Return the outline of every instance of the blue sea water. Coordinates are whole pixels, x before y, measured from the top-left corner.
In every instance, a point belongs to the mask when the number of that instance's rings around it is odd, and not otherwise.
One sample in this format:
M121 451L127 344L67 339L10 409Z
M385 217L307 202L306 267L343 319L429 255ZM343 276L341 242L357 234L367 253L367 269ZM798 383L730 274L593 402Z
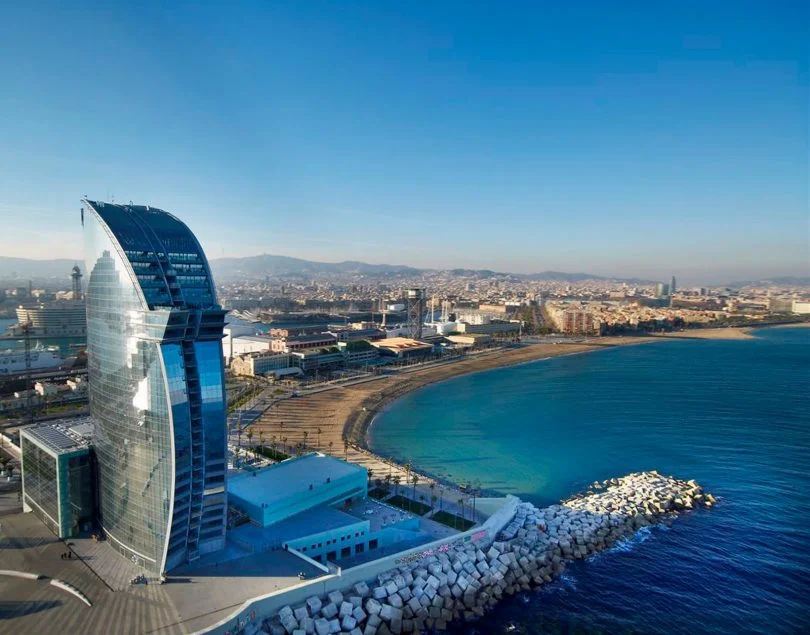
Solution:
M506 601L475 627L479 633L499 633L511 621L524 633L810 633L810 328L777 328L757 331L757 339L730 341L674 341L622 347L552 359L459 377L409 394L376 418L369 437L374 451L412 462L422 471L460 481L479 481L484 488L514 494L539 505L551 503L598 480L650 468L698 481L720 500L716 508L687 513L670 526L647 529L605 553L571 564L561 578L537 591ZM458 633L471 632L470 626L460 626Z

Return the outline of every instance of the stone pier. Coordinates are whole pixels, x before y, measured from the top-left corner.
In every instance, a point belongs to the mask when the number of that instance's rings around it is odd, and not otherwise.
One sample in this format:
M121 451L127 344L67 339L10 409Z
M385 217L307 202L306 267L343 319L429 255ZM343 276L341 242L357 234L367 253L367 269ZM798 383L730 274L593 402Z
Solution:
M475 546L457 545L412 564L382 573L377 579L320 597L312 597L298 607L285 606L275 615L248 625L245 632L251 635L262 632L277 635L395 635L431 630L442 631L454 620L476 620L497 604L501 598L548 583L561 574L567 563L606 549L644 527L661 522L698 507L711 507L716 500L694 481L683 481L651 471L595 483L586 491L550 507L539 509L528 503L520 503L513 518L492 543Z

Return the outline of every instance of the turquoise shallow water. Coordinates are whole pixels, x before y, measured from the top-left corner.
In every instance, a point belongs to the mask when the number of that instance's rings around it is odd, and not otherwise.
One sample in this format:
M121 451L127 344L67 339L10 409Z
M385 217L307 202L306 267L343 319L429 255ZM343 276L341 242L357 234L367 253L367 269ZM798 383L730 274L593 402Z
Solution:
M810 630L810 329L786 328L761 330L754 341L679 341L624 347L554 359L460 377L409 394L376 419L369 438L375 451L413 462L423 471L461 481L480 481L484 488L513 493L540 505L553 502L597 480L650 468L699 481L721 500L715 509L687 514L669 529L655 528L605 554L570 566L562 579L536 593L504 603L477 629L496 633L510 620L527 633L565 632L712 633L792 633Z

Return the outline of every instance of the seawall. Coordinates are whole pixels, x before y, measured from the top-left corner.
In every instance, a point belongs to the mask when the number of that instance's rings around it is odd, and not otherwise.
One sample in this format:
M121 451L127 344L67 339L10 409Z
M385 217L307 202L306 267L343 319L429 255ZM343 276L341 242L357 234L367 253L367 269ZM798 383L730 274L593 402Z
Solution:
M285 635L385 635L445 629L451 621L474 621L505 597L550 582L562 573L567 563L611 547L618 541L645 527L700 507L711 507L716 500L694 481L683 481L651 470L595 484L588 491L541 510L510 496L485 529L474 529L439 545L427 545L399 555L380 571L380 565L348 577L341 586L322 594L314 593L303 601L300 593L287 597L289 604L265 613L253 606L250 620L234 617L211 632Z

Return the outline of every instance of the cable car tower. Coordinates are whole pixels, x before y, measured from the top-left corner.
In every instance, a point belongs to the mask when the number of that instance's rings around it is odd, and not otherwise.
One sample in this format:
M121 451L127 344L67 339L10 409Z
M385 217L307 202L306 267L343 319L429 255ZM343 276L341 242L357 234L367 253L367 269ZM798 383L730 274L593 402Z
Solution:
M407 317L407 328L408 336L413 339L421 339L422 335L422 331L425 299L425 289L418 288L406 289Z

